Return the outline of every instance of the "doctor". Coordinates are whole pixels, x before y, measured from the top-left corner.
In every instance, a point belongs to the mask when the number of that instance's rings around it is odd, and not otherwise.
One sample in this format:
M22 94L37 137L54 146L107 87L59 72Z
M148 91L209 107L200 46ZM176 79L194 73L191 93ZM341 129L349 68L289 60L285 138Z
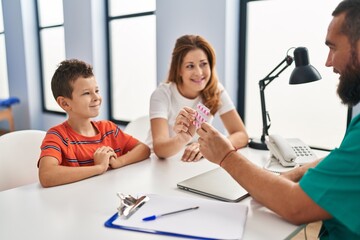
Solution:
M360 211L360 113L351 120L340 147L334 150L326 157L286 173L279 177L256 166L239 153L235 151L229 140L222 135L210 125L204 122L198 130L200 150L204 157L212 162L219 164L224 169L258 201L292 223L301 224L322 220L323 226L319 234L319 239L360 239L360 219L358 215ZM337 92L343 103L352 106L360 102L360 0L343 0L336 8L332 14L333 18L328 28L325 44L329 47L329 53L325 65L333 68L334 73L340 74L340 79Z

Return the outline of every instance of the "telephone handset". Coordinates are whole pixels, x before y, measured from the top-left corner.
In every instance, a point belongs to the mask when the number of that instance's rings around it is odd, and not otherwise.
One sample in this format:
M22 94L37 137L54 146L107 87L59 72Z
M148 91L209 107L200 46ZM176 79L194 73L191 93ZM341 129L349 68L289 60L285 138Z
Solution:
M271 134L266 142L267 146L271 153L275 158L279 160L280 164L287 167L298 165L302 165L306 163L311 162L317 159L315 153L303 142L299 139L295 138L287 139L275 134Z

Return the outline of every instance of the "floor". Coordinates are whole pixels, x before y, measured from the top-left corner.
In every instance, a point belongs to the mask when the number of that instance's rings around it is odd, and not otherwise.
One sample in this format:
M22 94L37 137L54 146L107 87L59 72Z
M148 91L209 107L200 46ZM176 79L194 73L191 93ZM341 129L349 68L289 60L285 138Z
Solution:
M317 237L320 230L321 225L321 221L313 223L307 225L306 230L306 237L308 238L305 238L305 230L300 231L296 236L291 239L293 240L306 240L304 239L310 240L314 240L318 239Z

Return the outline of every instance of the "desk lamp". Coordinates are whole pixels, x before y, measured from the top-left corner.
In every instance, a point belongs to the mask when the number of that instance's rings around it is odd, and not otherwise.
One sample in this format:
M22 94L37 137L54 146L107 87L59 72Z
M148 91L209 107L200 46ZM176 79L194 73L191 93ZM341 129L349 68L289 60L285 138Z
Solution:
M265 137L269 135L267 130L270 128L271 122L268 124L267 120L271 121L268 113L266 109L265 99L265 95L264 91L267 85L269 84L276 78L288 67L292 64L293 60L295 60L295 68L292 73L290 77L289 84L299 84L312 82L322 79L319 73L313 66L309 64L308 53L307 48L303 47L299 47L294 50L294 58L288 55L264 78L259 81L260 96L261 104L262 121L263 125L262 134L260 140L251 139L249 143L249 147L264 150L268 150L265 141ZM286 64L279 72L274 75L274 72L284 64Z

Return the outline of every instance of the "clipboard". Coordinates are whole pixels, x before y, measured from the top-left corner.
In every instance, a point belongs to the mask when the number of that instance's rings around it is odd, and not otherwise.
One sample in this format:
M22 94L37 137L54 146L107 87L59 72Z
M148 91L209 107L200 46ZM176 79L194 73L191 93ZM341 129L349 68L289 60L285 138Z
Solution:
M117 212L105 222L105 227L126 230L179 237L197 239L242 239L246 222L248 207L240 203L231 203L205 199L179 197L148 194L149 200L130 217L128 219L119 217ZM175 214L162 217L152 221L143 221L143 217L160 214L194 206L199 206L199 209Z

